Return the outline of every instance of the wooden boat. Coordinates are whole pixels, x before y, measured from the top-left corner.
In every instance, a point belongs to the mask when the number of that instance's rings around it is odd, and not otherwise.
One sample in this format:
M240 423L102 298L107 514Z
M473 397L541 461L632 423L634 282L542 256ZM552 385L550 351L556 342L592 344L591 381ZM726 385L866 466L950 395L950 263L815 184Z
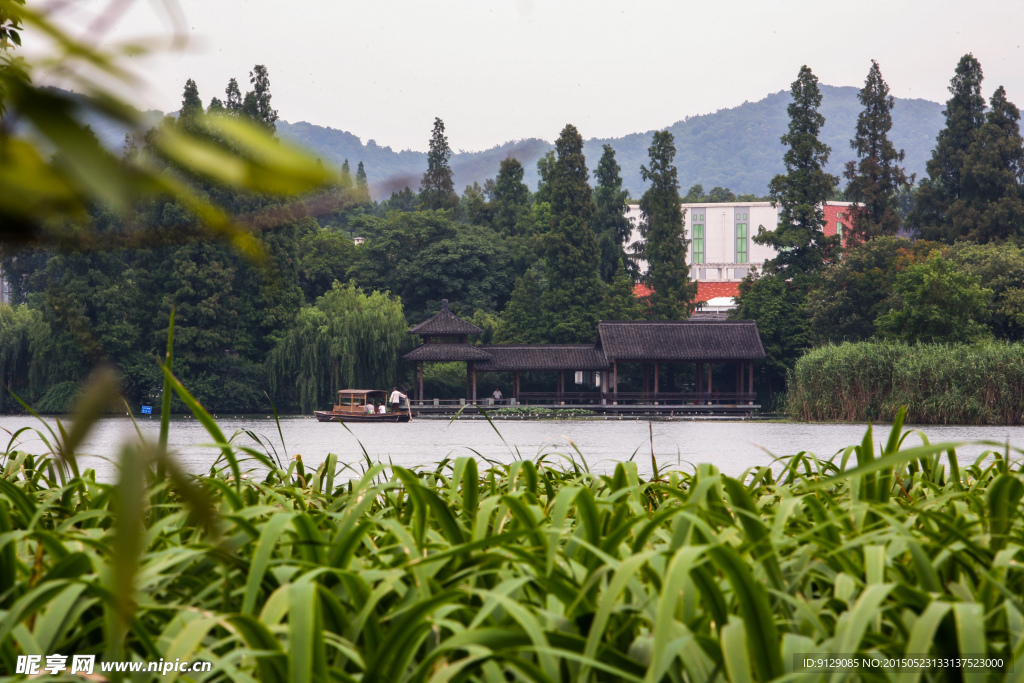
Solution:
M406 412L370 413L366 412L367 404L384 404L388 397L388 392L377 390L363 390L350 389L338 391L338 400L331 411L314 411L315 416L319 422L330 422L391 423L410 422L412 415L406 402Z

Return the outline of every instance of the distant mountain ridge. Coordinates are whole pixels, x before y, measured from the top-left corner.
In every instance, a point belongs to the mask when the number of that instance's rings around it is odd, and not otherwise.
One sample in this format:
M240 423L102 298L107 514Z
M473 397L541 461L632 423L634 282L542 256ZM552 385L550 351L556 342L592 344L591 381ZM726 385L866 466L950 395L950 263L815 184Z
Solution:
M708 190L715 186L727 187L737 193L766 194L770 179L784 170L782 159L785 150L780 141L788 126L787 108L792 99L788 91L776 92L760 100L698 116L688 117L667 127L675 137L680 186L683 192L698 182ZM358 161L363 160L374 199L382 199L407 186L415 190L426 167L426 153L407 150L397 152L370 139L364 144L358 136L346 131L300 122L277 121L278 135L306 148L328 162L339 165L347 158L354 172ZM938 133L944 124L942 104L920 99L896 98L890 139L906 152L905 167L922 178ZM537 186L536 161L554 145L537 137L503 144L484 151L453 153L451 162L456 188L460 193L465 186L496 176L501 159L514 155L526 167L525 181L533 191ZM828 171L840 176L846 162L856 158L848 143L855 131L857 117L862 108L857 99L858 88L821 85L822 103L820 110L827 120L820 138L832 148ZM627 190L637 199L645 190L639 169L646 161L653 130L617 138L592 138L585 141L584 151L592 171L596 167L604 144L613 145Z

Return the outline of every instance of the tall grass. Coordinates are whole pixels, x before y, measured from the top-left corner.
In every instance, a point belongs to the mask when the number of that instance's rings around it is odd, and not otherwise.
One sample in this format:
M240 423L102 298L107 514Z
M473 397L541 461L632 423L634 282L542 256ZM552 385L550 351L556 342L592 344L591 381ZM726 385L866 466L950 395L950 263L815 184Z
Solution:
M923 424L1020 424L1024 419L1024 345L998 342L971 345L955 344L948 345L863 342L824 346L810 351L798 361L791 377L788 410L795 419L806 420L892 421L902 406L908 406L907 421Z
M1020 470L1000 451L961 465L951 445L903 446L901 414L882 448L868 429L863 441L824 461L803 452L731 479L709 465L642 478L633 462L619 463L610 476L593 474L579 459L566 466L521 460L480 470L476 459L462 458L419 471L372 463L344 464L332 453L316 471L227 437L167 370L166 382L204 423L223 456L205 477L187 477L159 445L141 442L123 447L117 484L99 483L91 470L79 471L75 453L110 388L106 379L84 393L75 422L45 435L55 454L38 458L9 446L0 461L0 670L12 671L18 654L95 653L102 660L209 660L214 670L193 680L270 681L767 681L793 675L795 653L966 654L1017 658L1024 653L1024 525L1018 512L1024 489ZM905 680L959 680L960 670L908 672ZM969 671L964 679L994 679L1004 674ZM150 673L131 680L158 680Z

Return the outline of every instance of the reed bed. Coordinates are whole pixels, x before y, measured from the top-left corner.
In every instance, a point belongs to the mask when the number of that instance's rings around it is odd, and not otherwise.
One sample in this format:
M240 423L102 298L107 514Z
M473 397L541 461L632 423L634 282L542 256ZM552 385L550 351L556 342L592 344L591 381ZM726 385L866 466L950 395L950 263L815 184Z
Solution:
M810 351L798 361L792 374L788 399L788 412L796 419L808 421L892 421L903 406L907 406L906 420L919 424L1021 424L1024 419L1024 345L1000 342L973 344L920 344L861 342L823 346Z
M708 464L687 472L658 470L645 480L632 461L618 463L610 475L593 474L578 453L560 463L523 460L481 468L476 458L449 459L421 472L375 463L345 464L333 454L314 472L254 434L227 436L167 371L168 383L206 426L222 457L205 477L182 473L160 442L128 444L119 456L120 481L109 484L78 468L76 453L108 392L101 382L85 393L73 423L38 433L53 449L43 458L17 450L15 437L0 461L0 670L13 671L18 654L93 653L102 661L210 661L208 674L132 674L132 681L711 681L826 680L826 674L799 671L799 654L966 655L1019 659L1024 649L1024 527L1019 512L1024 485L1006 450L961 465L951 444L905 447L901 413L883 446L868 428L862 442L824 460L803 452L732 479ZM866 680L1022 680L1024 665L1011 671L943 669L857 675Z

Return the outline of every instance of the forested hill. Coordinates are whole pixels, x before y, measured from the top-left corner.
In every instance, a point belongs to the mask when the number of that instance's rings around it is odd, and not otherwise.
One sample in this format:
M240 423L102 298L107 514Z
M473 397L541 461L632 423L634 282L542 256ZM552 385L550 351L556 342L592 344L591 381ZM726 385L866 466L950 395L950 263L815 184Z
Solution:
M708 189L718 185L738 193L766 194L769 180L783 170L780 138L789 122L786 109L791 100L789 91L781 91L754 102L679 121L668 127L675 137L680 184L684 191L698 182ZM397 152L372 140L364 143L353 133L306 123L276 122L278 133L318 153L324 160L340 165L347 157L353 167L362 159L376 200L408 185L415 191L426 166L426 154L407 150ZM943 105L925 100L897 98L893 112L894 126L891 137L896 147L905 149L907 170L921 177L943 121ZM457 190L495 176L501 159L512 154L526 167L526 181L532 190L537 184L536 161L554 145L538 138L506 143L485 151L456 153L451 160ZM823 85L821 112L827 119L821 139L833 148L829 171L840 175L843 164L854 157L849 145L861 107L857 99L858 88ZM636 198L644 191L639 168L646 162L652 131L615 138L586 140L585 153L592 170L597 165L603 143L615 147L625 185ZM425 142L429 121L424 123ZM553 139L559 131L549 132Z

